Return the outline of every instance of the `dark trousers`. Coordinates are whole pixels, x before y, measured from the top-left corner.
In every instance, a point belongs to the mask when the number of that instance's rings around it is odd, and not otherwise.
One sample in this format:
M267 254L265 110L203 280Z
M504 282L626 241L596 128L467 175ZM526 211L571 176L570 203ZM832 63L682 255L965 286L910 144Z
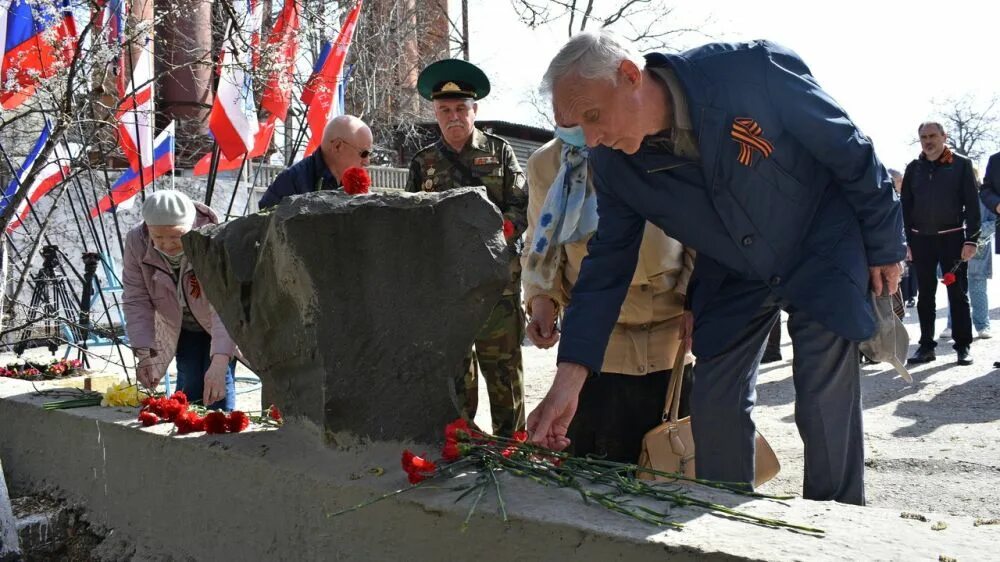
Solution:
M900 285L904 301L915 300L919 294L916 275L912 262L907 262L907 274L902 279Z
M671 371L667 370L647 374L642 376L602 372L587 379L580 393L577 411L570 425L567 435L571 442L567 451L576 456L590 455L612 461L627 463L636 463L640 454L643 437L649 431L661 423ZM684 418L688 412L688 399L691 389L691 366L685 369L679 416Z
M177 380L176 384L177 390L183 391L191 403L201 404L204 392L204 376L211 363L211 335L202 331L191 331L182 329L179 338L176 352ZM228 411L235 409L236 403L235 380L235 358L230 362L226 375L226 397L206 407L212 409L220 409Z
M914 235L910 241L910 246L919 289L919 297L917 307L921 330L921 334L919 342L921 346L935 347L937 343L934 332L936 313L935 297L938 283L937 270L940 265L942 273L950 272L956 264L960 264L955 272L956 282L946 287L952 324L952 336L955 349L970 347L972 340L972 329L968 287L967 264L961 261L961 252L964 242L964 234L960 231L941 235Z
M764 354L764 360L781 358L781 322L780 315L778 319L774 324L769 334Z
M795 389L795 421L804 444L805 469L803 491L804 499L828 500L864 505L864 456L858 344L839 336L794 307L787 307L788 317L787 326L793 345L793 381ZM691 397L691 415L695 446L697 477L711 480L749 483L753 481L756 427L750 415L756 400L756 380L765 342L779 315L779 301L770 295L746 325L735 327L739 332L733 344L723 352L711 357L699 357L694 370L694 382ZM695 342L699 338L696 317Z

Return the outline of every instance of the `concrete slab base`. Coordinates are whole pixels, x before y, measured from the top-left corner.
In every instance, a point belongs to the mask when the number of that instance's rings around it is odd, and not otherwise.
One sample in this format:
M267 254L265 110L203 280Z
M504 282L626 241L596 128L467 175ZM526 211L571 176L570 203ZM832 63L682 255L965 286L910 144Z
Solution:
M327 446L315 428L294 420L281 429L225 435L170 436L168 427L139 428L132 409L91 408L46 412L25 383L0 381L0 450L9 484L18 491L44 491L84 508L91 523L111 530L132 558L216 560L565 560L759 559L764 560L937 560L941 555L961 560L991 558L1000 538L998 526L975 526L972 518L923 513L927 522L900 517L900 511L796 500L780 502L747 499L724 493L705 493L714 501L755 513L826 529L824 537L753 525L691 509L675 509L676 521L685 525L684 530L661 530L580 502L576 492L541 487L514 477L501 479L510 522L501 522L495 503L487 496L465 532L460 531L469 506L468 499L456 504L450 482L417 490L336 518L335 512L406 485L398 460L403 446L432 451L431 447L400 443L368 443L343 449Z

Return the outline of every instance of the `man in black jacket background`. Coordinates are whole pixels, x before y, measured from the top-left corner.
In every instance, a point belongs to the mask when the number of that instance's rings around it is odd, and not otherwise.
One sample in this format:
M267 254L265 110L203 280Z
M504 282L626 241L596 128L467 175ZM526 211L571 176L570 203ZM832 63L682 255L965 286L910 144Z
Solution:
M1000 151L990 157L987 165L980 195L981 199L985 206L996 213L1000 214ZM1000 245L995 245L995 252L1000 254ZM994 368L1000 368L1000 361L994 363ZM997 231L1000 232L1000 220L997 223Z
M978 181L970 159L952 151L946 144L947 136L942 125L936 122L924 122L918 129L922 150L920 156L909 164L905 170L901 197L909 254L917 277L919 298L917 307L921 330L919 348L908 362L925 363L936 359L934 331L936 313L937 267L945 274L954 343L958 365L972 364L971 348L972 328L968 295L967 261L976 253L981 221L978 197Z

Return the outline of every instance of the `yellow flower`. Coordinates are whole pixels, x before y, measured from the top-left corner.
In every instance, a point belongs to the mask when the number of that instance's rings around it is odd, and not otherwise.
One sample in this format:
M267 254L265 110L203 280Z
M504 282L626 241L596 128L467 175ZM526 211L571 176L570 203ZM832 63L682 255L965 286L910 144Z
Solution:
M104 393L104 397L101 403L102 406L109 407L123 406L134 407L139 406L144 399L148 397L148 394L139 390L138 385L122 381L109 387Z

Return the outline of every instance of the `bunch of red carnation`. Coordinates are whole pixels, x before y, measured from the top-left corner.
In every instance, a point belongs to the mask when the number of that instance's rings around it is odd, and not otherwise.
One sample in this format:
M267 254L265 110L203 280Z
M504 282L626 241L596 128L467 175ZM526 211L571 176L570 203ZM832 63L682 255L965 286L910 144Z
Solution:
M449 463L457 461L470 454L474 448L493 448L498 446L497 439L507 444L499 452L504 458L508 458L522 451L522 445L528 441L528 434L524 431L516 431L510 440L498 438L484 434L472 428L465 419L459 418L445 426L445 443L441 453L442 460ZM422 456L418 456L405 449L402 455L402 466L411 484L417 484L434 475L438 465Z
M142 403L142 408L139 413L138 420L143 426L151 426L163 422L173 422L177 429L177 433L182 435L196 432L219 433L232 433L241 432L249 426L250 418L243 411L235 410L228 414L216 411L210 412L203 416L191 408L187 396L181 391L177 391L168 398L163 396L146 398Z

